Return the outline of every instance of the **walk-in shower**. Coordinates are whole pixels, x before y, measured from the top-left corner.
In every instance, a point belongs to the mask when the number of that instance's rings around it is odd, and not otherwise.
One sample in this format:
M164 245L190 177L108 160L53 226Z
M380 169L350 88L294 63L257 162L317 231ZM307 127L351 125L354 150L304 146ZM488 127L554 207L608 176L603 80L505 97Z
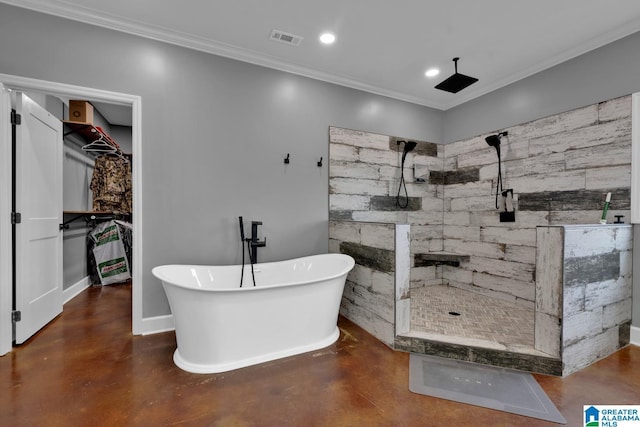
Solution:
M594 335L595 327L585 330L583 322L564 322L572 315L595 321L599 318L576 311L580 307L591 308L593 303L604 301L603 296L621 295L622 299L611 302L608 313L615 313L614 307L630 307L625 292L600 292L604 285L627 286L630 276L630 244L626 240L615 243L616 250L597 256L607 260L611 273L622 279L600 283L601 271L591 272L579 264L593 259L594 254L579 257L565 266L551 263L571 258L563 255L561 234L568 235L567 221L598 222L604 196L611 190L613 200L628 201L629 189L584 190L584 180L567 180L577 174L564 169L569 159L575 167L581 166L581 177L597 166L583 163L584 155L602 151L600 147L568 148L558 154L559 137L529 139L528 130L539 132L549 127L552 135L573 132L564 128L573 124L547 119L509 131L509 145L504 134L478 137L443 145L421 141L403 157L419 170L421 185L409 184L408 208L400 209L396 204L400 162L407 148L397 143L400 138L341 128L330 128L329 207L329 251L350 254L357 263L346 284L340 312L392 348L564 376L567 369L578 369L583 365L574 359L587 344L600 352L602 343L614 346L601 351L608 353L621 345L614 337L628 337L627 319L610 318L611 329ZM520 212L516 221L502 221L502 212L495 212L496 174L505 175L505 186L513 187L512 206ZM597 292L587 305L563 305L573 296L563 291L575 289L584 273L589 273L587 290ZM593 230L594 243L621 237L621 231L597 224ZM540 227L550 228L547 244L540 247ZM552 284L552 279L572 277L573 282ZM434 319L423 322L423 330L418 332L417 319ZM498 153L508 161L498 169ZM569 255L578 249L563 243ZM596 107L585 108L583 115L591 115ZM592 126L594 134L605 130ZM611 103L618 108L623 101ZM626 213L624 205L616 208Z

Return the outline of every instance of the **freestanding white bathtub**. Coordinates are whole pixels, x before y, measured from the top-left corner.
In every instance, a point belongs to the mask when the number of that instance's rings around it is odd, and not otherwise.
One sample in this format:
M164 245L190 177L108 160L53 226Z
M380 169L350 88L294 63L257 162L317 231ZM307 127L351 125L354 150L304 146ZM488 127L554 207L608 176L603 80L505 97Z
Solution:
M250 264L245 266L243 284L240 288L241 265L227 266L166 265L153 268L152 273L162 281L174 318L177 347L173 357L175 364L183 370L194 373L217 373L257 364L326 347L339 339L337 319L346 277L355 264L351 256L340 254L324 254L277 262L254 264L256 287L253 283Z

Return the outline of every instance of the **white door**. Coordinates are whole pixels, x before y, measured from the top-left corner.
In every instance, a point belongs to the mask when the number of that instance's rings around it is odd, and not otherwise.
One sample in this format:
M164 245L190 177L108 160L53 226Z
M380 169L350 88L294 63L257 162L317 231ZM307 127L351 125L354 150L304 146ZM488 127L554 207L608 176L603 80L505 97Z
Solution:
M20 215L20 221L15 226L15 287L16 309L20 314L20 320L15 323L15 341L17 345L22 343L62 312L63 301L62 278L62 232L58 229L62 219L62 167L63 163L62 130L62 123L24 94L16 93L15 108L21 119L21 123L16 126L16 143L15 152L16 160L15 183L16 210Z

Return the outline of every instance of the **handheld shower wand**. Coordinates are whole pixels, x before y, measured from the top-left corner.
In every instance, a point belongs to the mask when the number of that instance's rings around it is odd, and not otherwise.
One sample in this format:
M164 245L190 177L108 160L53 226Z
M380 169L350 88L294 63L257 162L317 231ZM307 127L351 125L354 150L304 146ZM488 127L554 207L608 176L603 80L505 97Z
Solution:
M397 144L404 143L404 148L401 161L401 177L397 195L396 200L396 206L397 206L403 209L407 207L409 203L408 195L406 185L404 178L404 165L407 154L414 149L418 144L414 141L398 141ZM405 204L401 203L400 199L400 195L402 187L404 187L405 197Z
M406 143L405 141L404 151L403 149L402 163L404 163L407 153L413 150L417 145L418 144L414 141L407 141Z
M239 216L239 226L240 230L241 240L243 243L245 240L244 228L243 221L243 217L241 216Z
M501 162L500 141L502 137L508 135L508 131L504 131L499 133L495 135L488 135L485 139L488 145L494 147L496 150L498 158L498 174L496 186L496 199L495 203L496 209L499 209L498 198L499 194L502 192L503 188L501 168Z
M253 260L251 248L251 239L246 239L244 231L243 216L239 216L239 226L241 239L242 257L242 262L240 284L242 288L243 282L245 259L244 243L246 240L247 246L247 250L249 254L251 265L251 270L254 288L256 286L254 270L253 264Z
M244 246L245 238L243 221L243 217L239 215L239 226L241 239L242 259L241 274L240 283L240 287L242 287L243 283L244 268L245 260L245 255Z

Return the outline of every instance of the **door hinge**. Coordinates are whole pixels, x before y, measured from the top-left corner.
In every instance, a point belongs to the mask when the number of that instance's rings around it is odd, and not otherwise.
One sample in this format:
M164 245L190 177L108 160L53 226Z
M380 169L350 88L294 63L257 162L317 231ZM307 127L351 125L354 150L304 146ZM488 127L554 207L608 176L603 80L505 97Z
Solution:
M12 311L12 321L13 323L20 322L21 320L21 311Z
M15 110L11 112L11 124L14 125L20 125L21 123L21 116L22 115L18 114Z
M11 223L13 224L17 224L21 223L21 213L17 212L12 212L11 215Z

